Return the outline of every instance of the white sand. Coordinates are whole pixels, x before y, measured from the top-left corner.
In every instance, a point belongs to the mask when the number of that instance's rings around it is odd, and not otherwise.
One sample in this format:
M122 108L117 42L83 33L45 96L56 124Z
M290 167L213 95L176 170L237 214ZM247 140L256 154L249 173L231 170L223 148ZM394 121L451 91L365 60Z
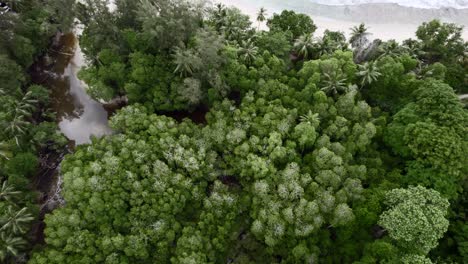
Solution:
M371 37L386 40L394 39L400 41L410 38L414 38L416 29L420 25L420 21L413 23L404 22L399 24L397 20L395 23L378 23L365 21L367 19L377 20L379 18L369 18L370 14L366 11L367 18L363 18L357 17L346 17L346 20L336 19L337 14L321 15L312 15L314 22L318 27L317 34L320 35L327 29L335 31L342 31L349 35L350 28L364 21L372 34ZM268 17L275 13L279 13L285 9L291 9L297 12L302 12L310 15L307 8L312 4L306 0L287 0L289 1L269 0L216 0L213 2L219 2L229 6L235 6L252 18L253 24L256 28L257 23L256 18L258 10L264 6L268 11ZM463 38L468 39L468 31L464 30ZM392 21L390 18L396 14L388 14L386 21ZM327 12L333 12L333 8L326 8ZM341 12L341 7L337 7L336 12ZM401 12L405 12L406 8L400 8ZM266 25L262 25L261 29L266 29ZM407 8L414 13L415 9ZM446 21L451 21L448 16ZM427 12L423 10L420 12ZM412 20L410 18L406 20Z
M309 1L321 4L334 5L354 5L372 3L396 3L403 6L423 8L439 8L450 7L459 9L468 8L468 0L309 0Z

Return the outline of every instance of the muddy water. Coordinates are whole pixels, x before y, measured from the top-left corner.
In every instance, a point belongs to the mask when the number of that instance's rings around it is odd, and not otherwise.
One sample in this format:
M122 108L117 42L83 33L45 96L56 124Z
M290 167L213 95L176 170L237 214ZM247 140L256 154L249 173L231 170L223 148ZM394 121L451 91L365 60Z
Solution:
M38 75L33 77L41 84L48 87L51 91L52 108L57 114L57 122L62 133L71 141L77 145L89 143L91 136L101 136L109 134L112 132L108 125L108 112L103 108L102 104L92 99L86 92L86 84L79 80L77 75L81 67L85 65L83 55L76 37L72 34L68 34L61 37L59 45L50 49L50 56L44 58L42 62L37 65L35 71Z
M51 93L51 108L56 114L58 125L61 131L70 141L70 146L90 143L90 136L101 136L112 133L108 125L108 113L101 104L89 97L86 92L86 84L79 80L77 75L81 67L85 65L82 53L75 35L69 34L60 37L59 41L50 47L46 56L42 57L31 69L31 75L33 82L47 87ZM35 188L41 195L39 202L40 208L39 221L34 225L32 233L35 244L45 244L44 235L45 222L43 222L45 215L64 203L61 192L62 179L60 173L60 164L65 154L70 153L71 148L58 151L44 149L41 155L41 166L35 178Z

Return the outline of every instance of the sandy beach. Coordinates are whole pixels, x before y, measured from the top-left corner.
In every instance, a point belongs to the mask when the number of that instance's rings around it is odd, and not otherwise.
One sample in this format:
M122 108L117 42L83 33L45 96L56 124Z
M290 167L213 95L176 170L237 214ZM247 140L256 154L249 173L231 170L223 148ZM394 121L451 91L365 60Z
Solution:
M318 28L316 34L321 35L327 29L337 31L342 31L349 35L350 28L362 22L366 23L373 38L378 38L384 40L394 39L400 41L410 38L414 38L416 29L422 22L435 18L448 22L453 22L466 27L468 26L468 10L442 9L423 9L399 6L395 4L371 4L352 6L331 6L314 4L307 0L294 0L290 1L276 0L259 0L255 1L247 0L216 0L215 2L220 2L227 6L235 6L251 17L254 25L257 25L255 20L257 12L261 7L265 7L268 11L268 17L285 9L292 10L310 15L314 21ZM468 41L468 31L464 29L463 36ZM262 25L262 29L266 29L266 25Z

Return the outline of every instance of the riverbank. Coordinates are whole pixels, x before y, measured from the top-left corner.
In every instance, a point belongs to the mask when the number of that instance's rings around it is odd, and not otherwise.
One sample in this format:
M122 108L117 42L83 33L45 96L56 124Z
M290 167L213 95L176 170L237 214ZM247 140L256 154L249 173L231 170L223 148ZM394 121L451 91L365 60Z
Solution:
M80 69L85 65L83 56L76 37L73 33L57 35L49 48L47 53L38 59L29 72L33 83L46 87L50 92L51 111L55 114L58 127L68 140L67 146L58 149L46 146L39 151L40 167L37 172L33 184L35 189L39 194L38 202L39 210L38 222L34 225L32 233L34 244L44 244L44 231L45 225L43 221L46 215L65 202L60 196L62 181L60 173L60 165L66 154L72 153L76 145L90 143L90 136L101 136L112 133L108 123L109 114L102 104L92 99L86 92L86 86L77 76Z
M50 91L51 107L56 116L57 123L62 133L76 145L90 143L90 136L103 136L112 132L108 125L108 113L104 108L102 104L92 99L86 92L86 84L78 78L78 71L85 65L84 58L78 43L77 39L74 34L70 33L62 36L57 47L52 47L50 55L45 56L34 66L33 79L36 83L47 87Z

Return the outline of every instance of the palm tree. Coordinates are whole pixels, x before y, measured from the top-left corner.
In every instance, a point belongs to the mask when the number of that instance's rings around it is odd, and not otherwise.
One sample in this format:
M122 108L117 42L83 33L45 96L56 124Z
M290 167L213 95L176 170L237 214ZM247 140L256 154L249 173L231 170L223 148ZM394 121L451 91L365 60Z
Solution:
M174 73L179 73L181 77L184 77L191 76L202 67L202 61L192 50L184 49L176 46L174 56L173 54L174 61L173 61L176 66Z
M5 2L7 7L11 8L14 12L18 12L23 8L24 4L24 0L7 0L2 2Z
M223 4L219 3L218 3L213 11L212 16L212 20L214 24L217 31L219 32L224 25L225 25L227 13L226 7Z
M310 109L309 112L307 114L300 117L300 122L303 123L308 123L314 127L316 128L319 126L320 122L320 118L318 113L313 113Z
M10 8L9 7L6 3L0 2L0 15L7 14L5 13L9 12Z
M35 108L35 104L38 103L38 100L34 99L33 96L32 91L28 91L23 97L21 101L18 103L17 104L15 111L17 114L25 116L31 116L31 115Z
M25 128L30 124L29 122L25 120L25 116L21 115L16 115L12 121L8 123L8 124L5 129L5 130L10 136L14 137L17 145L19 146L19 136L25 134L27 129Z
M23 238L14 236L5 232L1 232L0 235L0 259L2 262L6 260L9 256L17 256L20 249L22 249L27 243Z
M352 47L355 48L361 48L370 41L366 38L370 35L367 28L364 23L362 23L358 26L354 26L356 27L351 28L351 35L350 42Z
M257 31L258 29L259 31L261 23L265 21L266 19L267 13L267 9L266 9L263 7L261 7L257 15L257 19L258 25Z
M35 105L39 100L34 99L31 91L28 91L23 97L21 101L15 103L16 107L10 112L12 114L13 118L11 122L2 122L6 124L5 130L10 136L15 138L17 145L19 145L18 135L26 133L26 126L30 124L26 119L26 118L30 117L35 109Z
M404 41L402 46L411 57L419 60L420 58L424 57L425 53L422 49L422 48L421 44L417 41L415 40L409 39Z
M364 87L365 85L370 84L377 80L382 74L379 71L376 61L371 61L373 62L367 62L363 64L358 66L359 71L358 71L357 75L361 77L361 86Z
M12 154L10 150L10 145L8 143L4 142L0 142L0 158L3 158L9 160Z
M385 42L379 47L381 55L379 56L381 57L388 56L392 57L396 57L406 52L404 48L399 45L395 40L390 40L386 42Z
M318 44L314 38L312 33L300 36L295 42L294 47L295 52L304 59L308 59L310 57L313 50Z
M343 92L347 91L347 79L345 75L339 71L335 70L325 73L323 73L324 78L323 81L323 86L321 90L329 94L335 95L339 93L339 92Z
M12 198L17 195L21 193L20 191L15 191L13 187L9 185L7 181L4 181L0 189L0 200L11 201Z
M223 32L226 40L238 44L242 42L242 40L246 39L248 34L246 26L243 22L240 16L242 16L240 14L234 11L229 11L231 12L227 12L227 14L224 20L224 24L221 28L221 32Z
M247 65L251 65L255 60L258 54L258 47L256 47L251 38L246 41L244 40L243 39L242 44L239 48L238 53L240 57Z
M35 218L31 214L26 211L29 210L25 207L18 211L14 210L13 206L8 206L6 214L0 218L0 231L4 231L8 232L9 231L14 234L23 234L26 232L25 227Z

